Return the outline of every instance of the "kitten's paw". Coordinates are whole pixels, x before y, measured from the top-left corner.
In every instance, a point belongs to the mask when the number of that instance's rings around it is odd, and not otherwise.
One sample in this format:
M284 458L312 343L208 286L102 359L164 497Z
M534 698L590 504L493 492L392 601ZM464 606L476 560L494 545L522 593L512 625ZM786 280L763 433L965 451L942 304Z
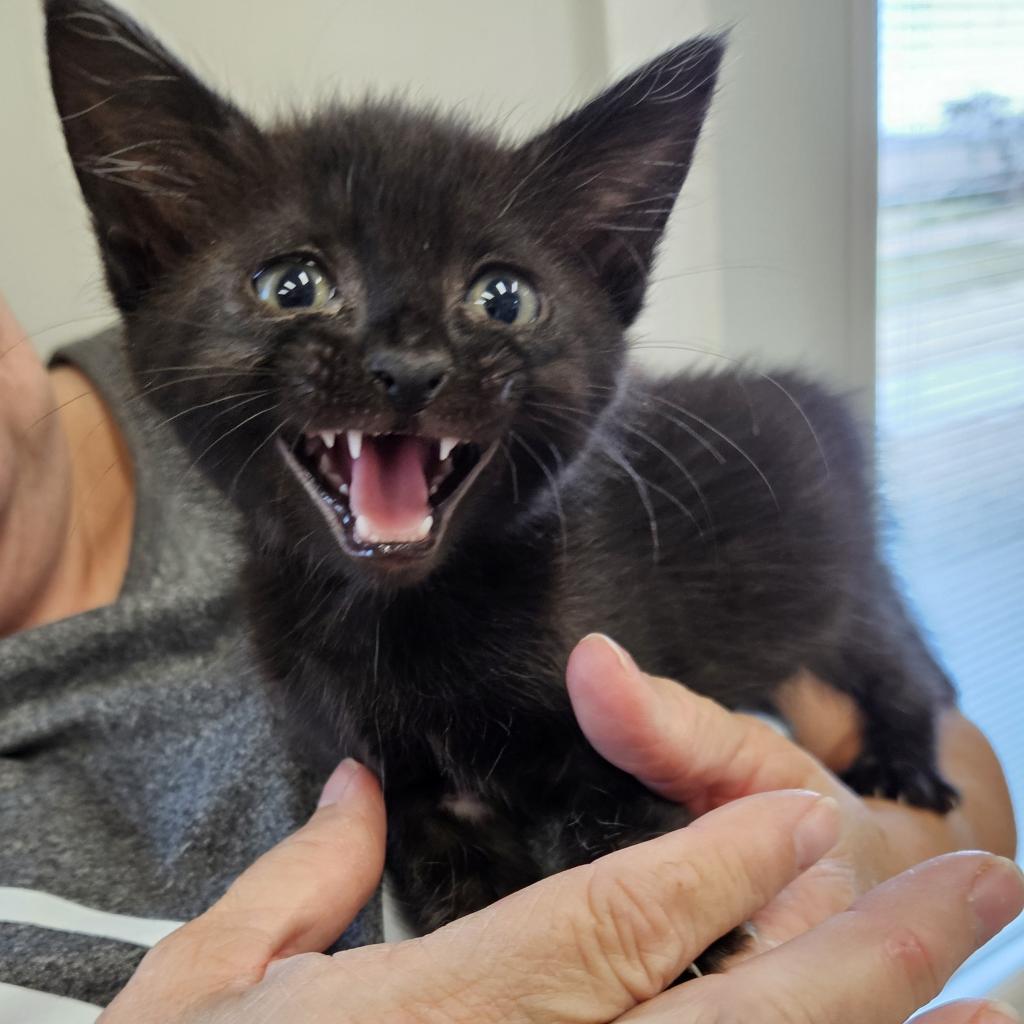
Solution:
M946 814L958 805L960 797L958 791L946 782L935 768L929 765L898 759L882 759L866 751L843 776L843 781L860 795L881 797Z

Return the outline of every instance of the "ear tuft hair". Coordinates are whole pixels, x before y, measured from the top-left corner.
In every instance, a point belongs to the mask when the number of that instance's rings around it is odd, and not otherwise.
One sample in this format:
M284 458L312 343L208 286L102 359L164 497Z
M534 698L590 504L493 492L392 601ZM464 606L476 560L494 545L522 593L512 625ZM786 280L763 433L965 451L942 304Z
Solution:
M725 34L699 37L669 51L628 76L522 148L523 176L506 208L525 201L540 202L543 212L606 289L623 325L631 324L641 309L652 262L673 205L686 178L714 90L726 42Z
M45 0L46 34L52 87L74 169L93 220L112 294L122 310L132 310L164 271L208 238L212 212L240 198L246 169L258 165L263 148L260 132L233 106L198 81L174 56L126 15L101 0Z

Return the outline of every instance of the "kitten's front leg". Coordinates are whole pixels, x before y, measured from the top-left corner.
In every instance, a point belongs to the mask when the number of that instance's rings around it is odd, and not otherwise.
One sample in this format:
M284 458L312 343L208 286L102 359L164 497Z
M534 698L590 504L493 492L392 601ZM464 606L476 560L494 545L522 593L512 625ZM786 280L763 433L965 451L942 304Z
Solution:
M842 776L843 781L858 794L902 801L943 815L954 809L959 801L959 792L943 778L936 763L936 732L935 713L933 709L902 709L899 728L894 728L888 716L877 712L869 702L867 710L863 749L855 762Z
M897 608L885 622L889 634L876 626L877 634L841 652L834 666L824 668L821 674L855 697L863 716L862 749L855 763L843 774L843 781L859 794L897 800L945 814L957 805L959 794L942 776L938 762L937 725L942 710L953 703L953 688L921 639L913 623ZM894 641L890 633L902 626Z

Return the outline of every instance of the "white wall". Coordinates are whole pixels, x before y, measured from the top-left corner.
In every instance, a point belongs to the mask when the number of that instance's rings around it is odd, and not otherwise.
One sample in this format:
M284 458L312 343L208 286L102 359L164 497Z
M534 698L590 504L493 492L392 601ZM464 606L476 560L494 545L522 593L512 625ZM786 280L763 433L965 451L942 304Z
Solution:
M756 354L762 366L802 365L856 391L865 414L873 408L875 153L875 62L874 3L862 0L647 0L606 0L611 66L621 69L652 55L671 41L694 31L729 29L730 41L720 88L702 146L700 163L687 186L663 252L656 303L641 326L652 340L671 339L699 347L710 347L731 358Z
M520 0L509 12L458 0L297 0L286 8L277 0L124 0L122 5L160 33L200 72L260 114L295 100L307 105L328 94L406 88L413 98L463 104L488 117L507 117L510 130L527 131L631 67L698 31L733 27L723 82L694 171L678 206L655 278L653 301L638 330L641 355L665 366L694 356L680 345L734 356L755 352L765 366L802 361L845 385L869 385L873 368L873 41L867 0ZM109 310L84 214L63 149L47 86L37 0L0 0L0 131L6 155L0 167L0 281L22 322L45 348L89 329Z

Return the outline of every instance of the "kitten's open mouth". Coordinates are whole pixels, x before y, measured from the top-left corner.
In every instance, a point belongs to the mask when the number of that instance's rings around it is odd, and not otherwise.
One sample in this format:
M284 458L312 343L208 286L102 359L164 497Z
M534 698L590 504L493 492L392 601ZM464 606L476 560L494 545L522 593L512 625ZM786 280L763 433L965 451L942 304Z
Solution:
M291 447L279 442L287 462L333 523L345 548L354 555L419 557L429 552L440 538L450 514L497 449L497 441L488 447L454 438L435 439L409 434L370 434L354 429L307 432Z

